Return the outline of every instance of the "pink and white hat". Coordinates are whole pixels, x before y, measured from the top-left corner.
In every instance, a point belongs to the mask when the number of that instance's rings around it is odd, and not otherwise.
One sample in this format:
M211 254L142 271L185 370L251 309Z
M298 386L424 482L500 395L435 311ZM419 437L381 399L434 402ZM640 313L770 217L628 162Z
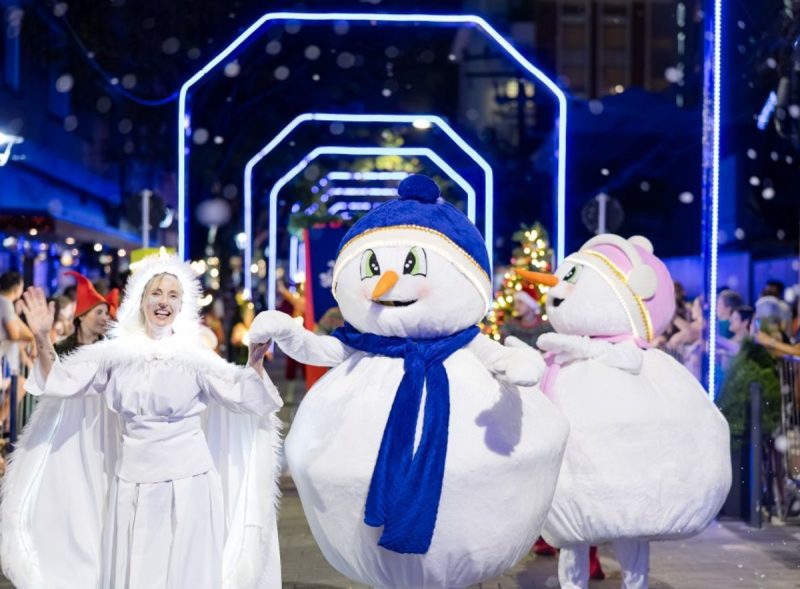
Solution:
M653 254L653 246L647 238L635 235L627 240L617 235L603 233L587 241L579 251L568 256L567 260L590 267L599 273L610 287L625 310L629 320L632 335L649 343L667 328L673 319L675 311L674 285L668 270L662 261Z

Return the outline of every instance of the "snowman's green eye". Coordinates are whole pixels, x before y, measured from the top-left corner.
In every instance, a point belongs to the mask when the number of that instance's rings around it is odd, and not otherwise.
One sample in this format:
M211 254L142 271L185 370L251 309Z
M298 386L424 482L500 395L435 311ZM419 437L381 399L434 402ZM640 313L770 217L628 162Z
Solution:
M563 279L564 281L572 283L576 283L580 274L581 266L576 265L571 267Z
M425 250L417 247L412 247L405 260L403 267L403 273L414 276L427 276L427 260Z
M376 255L372 249L365 251L362 255L360 267L360 275L362 280L379 275L381 271Z

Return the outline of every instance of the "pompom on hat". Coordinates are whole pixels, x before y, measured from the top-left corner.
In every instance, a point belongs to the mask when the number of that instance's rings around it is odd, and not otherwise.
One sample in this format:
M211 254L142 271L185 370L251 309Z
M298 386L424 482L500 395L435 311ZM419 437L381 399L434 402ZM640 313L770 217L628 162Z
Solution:
M334 290L339 272L346 264L369 248L406 245L427 248L440 254L457 268L471 281L483 298L487 311L492 299L491 276L491 265L482 235L471 221L457 208L441 199L439 187L431 178L423 175L410 175L398 185L398 197L377 207L354 224L346 234L339 247L333 273Z
M628 239L612 234L601 234L587 241L579 251L568 256L567 260L590 267L599 272L612 289L628 315L633 335L649 343L667 328L673 319L675 311L674 283L668 270L662 261L653 254L653 246L649 240L641 236L634 236Z
M99 304L106 304L109 309L109 314L113 320L116 318L116 312L119 305L119 289L112 289L105 298L98 292L88 278L78 272L72 271L68 271L64 274L74 277L76 281L76 305L74 315L76 318L81 316L88 312Z

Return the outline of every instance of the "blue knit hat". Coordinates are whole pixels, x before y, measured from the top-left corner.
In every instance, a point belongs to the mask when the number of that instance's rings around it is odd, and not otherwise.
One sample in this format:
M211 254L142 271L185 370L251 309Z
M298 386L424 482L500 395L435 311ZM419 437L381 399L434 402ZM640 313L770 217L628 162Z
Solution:
M380 205L364 216L350 228L340 244L333 274L334 284L339 270L349 261L369 248L400 245L421 246L435 251L443 256L466 275L484 297L487 309L492 299L491 282L491 266L483 238L473 223L460 211L452 205L440 199L440 190L432 179L423 175L410 175L398 185L398 198Z

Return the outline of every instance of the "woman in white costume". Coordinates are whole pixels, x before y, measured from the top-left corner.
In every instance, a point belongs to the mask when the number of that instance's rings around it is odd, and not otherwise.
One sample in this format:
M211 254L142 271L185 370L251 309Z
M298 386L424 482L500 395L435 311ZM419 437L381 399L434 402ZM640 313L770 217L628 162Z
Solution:
M276 588L281 586L275 510L278 424L275 412L282 402L261 366L265 343L251 343L248 367L236 368L201 346L197 303L200 286L190 267L171 255L148 257L132 275L109 340L85 347L60 362L46 336L54 320L39 289L29 289L25 295L25 313L41 350L27 390L42 400L20 441L3 484L1 557L4 574L20 589L89 588L171 589Z

